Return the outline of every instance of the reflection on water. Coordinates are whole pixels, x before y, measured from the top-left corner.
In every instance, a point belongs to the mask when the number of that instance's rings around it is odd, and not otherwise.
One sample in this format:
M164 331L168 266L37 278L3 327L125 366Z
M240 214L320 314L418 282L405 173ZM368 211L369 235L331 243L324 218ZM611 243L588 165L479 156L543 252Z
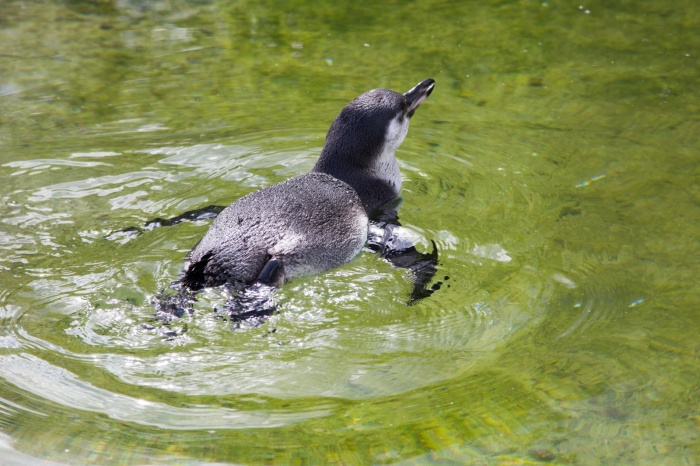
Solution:
M450 4L322 6L304 11L278 5L119 1L95 4L39 5L12 1L0 26L3 44L0 131L0 454L15 463L33 464L38 458L72 464L344 462L459 463L692 464L697 455L697 368L698 142L695 51L698 20L690 3L570 6L544 2L485 5ZM434 73L439 89L420 109L399 155L404 181L401 219L423 252L438 244L440 290L414 306L405 306L410 287L404 272L367 253L337 270L291 282L274 295L278 312L262 325L232 329L218 311L228 296L221 290L208 290L199 297L194 314L165 323L155 319L151 298L179 275L183 258L209 226L204 220L118 236L124 228L213 204L225 204L253 190L311 169L333 116L350 98L371 87L403 87Z

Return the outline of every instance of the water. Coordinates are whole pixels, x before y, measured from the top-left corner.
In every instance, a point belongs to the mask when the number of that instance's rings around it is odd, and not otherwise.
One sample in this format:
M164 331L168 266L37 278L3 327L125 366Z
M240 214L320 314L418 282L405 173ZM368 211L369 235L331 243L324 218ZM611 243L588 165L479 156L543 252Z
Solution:
M654 464L699 463L698 344L699 109L697 63L700 14L694 2L495 2L467 5L436 2L337 5L300 3L128 2L4 2L0 19L0 219L0 457L8 464L148 464L257 463ZM399 155L404 181L401 221L415 232L421 251L439 245L441 290L413 307L404 305L411 288L404 274L369 253L334 271L290 282L276 296L279 312L263 325L232 330L213 310L226 299L218 289L202 294L194 314L166 325L153 320L152 297L178 276L184 256L208 228L208 222L186 223L127 236L119 230L210 204L226 204L251 191L308 170L314 164L330 122L346 102L374 86L404 91L428 76L437 79L436 90L417 112Z

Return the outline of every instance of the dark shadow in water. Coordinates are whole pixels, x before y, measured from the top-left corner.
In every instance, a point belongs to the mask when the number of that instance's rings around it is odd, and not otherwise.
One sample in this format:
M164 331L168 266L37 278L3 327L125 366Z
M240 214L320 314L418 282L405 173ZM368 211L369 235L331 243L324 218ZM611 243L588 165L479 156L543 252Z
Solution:
M406 229L401 226L398 217L398 209L401 202L400 198L370 214L370 227L365 249L380 256L395 267L409 270L412 287L406 303L410 306L431 295L441 287L442 282L430 283L437 271L438 251L435 242L431 240L433 250L428 253L418 252ZM228 287L232 295L218 311L228 315L235 328L239 328L244 321L247 326L257 326L276 311L272 297L276 288L268 284L257 282L242 288ZM196 300L196 292L191 291L178 280L156 295L152 301L156 311L156 319L167 324L175 318L180 318L193 312L193 305ZM143 227L130 227L107 235L108 240L125 236L134 237L161 226L172 226L187 221L200 221L214 218L226 207L211 205L206 207L189 211L170 219L156 218L145 223Z

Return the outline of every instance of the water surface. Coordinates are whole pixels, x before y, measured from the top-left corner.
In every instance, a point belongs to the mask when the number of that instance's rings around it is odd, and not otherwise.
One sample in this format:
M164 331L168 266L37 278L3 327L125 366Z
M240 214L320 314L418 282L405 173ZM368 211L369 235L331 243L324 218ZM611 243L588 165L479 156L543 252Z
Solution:
M182 1L5 2L0 20L0 313L0 455L11 464L35 464L40 460L71 464L327 463L583 464L696 464L700 453L698 274L700 207L698 62L700 14L694 2L493 2L455 5L447 2L331 4ZM421 251L438 244L440 291L414 306L405 306L410 287L405 274L367 252L342 268L286 284L276 296L279 312L263 325L234 330L215 312L226 296L210 289L199 298L195 314L165 325L153 319L152 298L178 276L184 256L208 228L208 222L186 223L125 236L120 229L212 204L226 204L251 191L312 168L329 124L344 104L365 90L382 86L403 92L428 76L437 80L436 90L415 115L408 137L398 153L404 179L401 221L415 233Z

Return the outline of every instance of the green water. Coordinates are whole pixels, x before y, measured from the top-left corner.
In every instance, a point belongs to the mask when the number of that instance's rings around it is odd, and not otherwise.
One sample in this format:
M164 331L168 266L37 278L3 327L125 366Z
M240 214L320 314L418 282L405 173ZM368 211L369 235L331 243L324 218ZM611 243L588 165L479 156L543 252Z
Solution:
M698 464L700 458L700 329L698 276L700 251L700 78L700 9L695 1L535 2L363 2L342 6L331 2L83 1L0 3L0 459L3 464L251 464ZM207 229L207 222L155 229L133 239L113 232L210 204L226 204L255 189L311 169L329 124L344 104L366 90L382 86L403 92L429 76L438 81L434 92L415 114L409 135L398 153L404 180L401 222L416 234L420 250L439 245L441 290L413 307L404 305L410 287L404 274L367 252L342 268L289 283L277 293L278 313L260 327L232 330L213 311L226 298L216 289L202 294L194 314L164 327L153 322L152 297L178 276L184 256Z

